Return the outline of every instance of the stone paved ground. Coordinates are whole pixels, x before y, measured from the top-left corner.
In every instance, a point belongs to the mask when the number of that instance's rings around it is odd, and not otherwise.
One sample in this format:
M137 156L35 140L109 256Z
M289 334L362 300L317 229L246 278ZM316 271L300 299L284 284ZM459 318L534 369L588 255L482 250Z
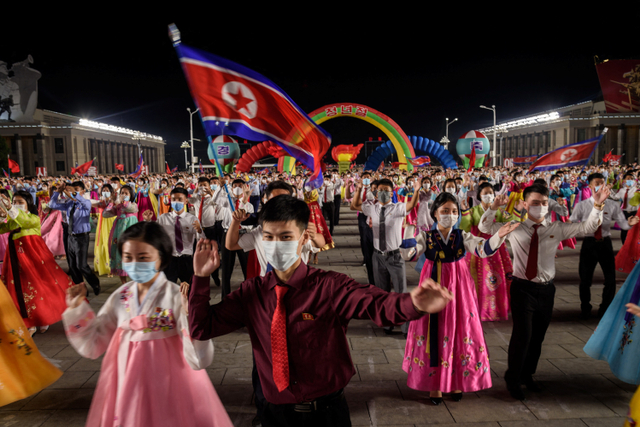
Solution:
M401 368L405 340L400 336L385 336L380 328L369 321L352 321L348 334L357 373L345 390L354 426L389 426L402 427L438 424L442 426L491 427L585 426L594 427L621 426L635 387L616 380L606 363L588 358L582 349L597 324L597 320L583 321L579 320L578 273L578 249L559 252L557 260L557 290L553 320L548 331L536 378L545 389L542 393L530 394L526 402L516 401L509 396L502 377L506 368L507 349L511 330L511 322L485 323L484 328L492 360L491 365L494 384L491 389L465 395L461 402L454 402L446 396L443 405L436 407L428 402L428 393L411 390L406 385L406 375ZM60 361L64 374L55 384L35 395L0 409L0 426L41 427L62 426L66 427L83 426L100 370L101 359L95 361L81 358L67 342L59 322L46 333L36 335L35 340L40 350L49 357ZM252 363L250 342L246 332L238 331L215 340L216 354L213 363L207 370L214 385L235 426L249 426L255 412L252 402L251 369ZM320 255L319 267L340 271L363 283L366 278L359 247L356 217L343 206L341 223L335 231L336 249ZM103 294L89 299L96 312L119 283L117 279L102 277ZM419 278L411 263L407 269L408 282L414 286ZM594 299L600 302L602 286L594 286ZM220 290L214 286L212 290L213 302L220 301ZM619 233L614 232L615 250L620 248ZM598 267L594 282L601 283L603 275ZM238 286L241 273L237 267L233 279ZM619 274L618 285L623 283L625 275Z

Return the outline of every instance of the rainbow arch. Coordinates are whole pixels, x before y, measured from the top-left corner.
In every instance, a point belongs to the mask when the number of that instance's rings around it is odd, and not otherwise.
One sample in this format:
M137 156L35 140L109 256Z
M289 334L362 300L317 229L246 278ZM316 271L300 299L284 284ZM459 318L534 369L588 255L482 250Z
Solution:
M308 114L318 125L330 119L341 117L349 117L363 120L375 126L384 132L389 139L397 154L400 165L400 169L413 170L413 166L407 161L407 157L414 158L415 154L413 146L409 138L399 126L396 122L384 114L370 107L361 104L351 103L333 103L317 109Z

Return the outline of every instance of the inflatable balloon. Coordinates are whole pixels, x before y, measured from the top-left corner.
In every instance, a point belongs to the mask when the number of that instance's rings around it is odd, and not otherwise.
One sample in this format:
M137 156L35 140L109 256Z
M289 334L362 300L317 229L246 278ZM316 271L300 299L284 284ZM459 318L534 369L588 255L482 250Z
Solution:
M240 157L240 149L236 140L226 135L219 135L209 144L208 151L208 156L212 164L215 164L214 151L224 172L229 173L233 171L233 165L237 162Z
M480 132L472 130L462 135L458 140L456 144L456 151L462 160L465 169L469 169L469 163L472 150L475 147L476 158L475 165L471 165L474 167L481 168L485 161L485 157L490 153L490 141L485 135Z

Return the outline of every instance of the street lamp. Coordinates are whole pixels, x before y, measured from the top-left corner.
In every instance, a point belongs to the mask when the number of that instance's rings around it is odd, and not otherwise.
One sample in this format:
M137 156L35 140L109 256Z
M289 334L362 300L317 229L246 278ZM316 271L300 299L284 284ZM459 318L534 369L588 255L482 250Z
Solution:
M458 118L456 118L450 122L448 118L446 118L446 137L448 140L448 129L449 125L450 125L458 120Z
M446 133L444 137L440 140L440 142L443 146L445 150L448 150L448 145L450 142L449 138L448 137L448 129L449 125L453 123L459 119L457 118L456 118L450 122L448 118L446 118Z
M494 152L492 158L492 166L496 166L496 157L498 157L495 152L496 150L496 110L495 105L494 105L490 108L483 105L480 105L480 109L481 108L494 111L493 112L493 145L492 145ZM490 151L490 156L491 154L491 149ZM500 153L501 157L502 153Z
M193 120L192 119L193 115L199 111L199 108L192 112L191 112L190 108L187 108L188 113L189 111L190 117L190 138L191 158L191 173L193 173L194 162L193 145L193 123L192 125ZM186 155L186 150L185 153Z
M187 161L187 149L193 146L188 143L190 142L184 141L180 147L181 148L183 148L185 152L185 170L189 169L188 168L189 163Z

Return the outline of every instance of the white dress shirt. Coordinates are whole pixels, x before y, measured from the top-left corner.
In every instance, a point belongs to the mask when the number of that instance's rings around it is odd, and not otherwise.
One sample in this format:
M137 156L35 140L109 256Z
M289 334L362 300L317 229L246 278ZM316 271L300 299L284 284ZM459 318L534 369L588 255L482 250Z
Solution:
M198 233L194 227L193 224L197 222L197 217L190 213L183 211L180 215L180 225L182 234L183 248L181 252L176 251L176 243L175 228L177 213L173 211L161 215L158 219L158 223L162 226L171 239L173 246L173 256L176 257L184 255L193 255L193 248L195 239L204 238L204 234Z
M322 203L326 203L333 202L334 200L334 184L330 181L325 181L325 183L319 190L319 201Z
M611 235L610 228L612 223L616 221L622 230L628 230L631 228L618 203L610 199L606 199L603 211L602 230L601 228L602 238L610 237ZM576 205L570 218L571 222L585 222L588 218L591 211L594 205L594 200L592 196L588 199L580 202ZM584 237L594 237L595 229L593 232L583 234Z
M630 187L626 186L617 192L616 194L611 196L612 199L621 201L622 205L621 206L622 210L630 213L638 211L638 206L633 206L629 204L637 189L635 185L634 185ZM625 194L626 196L626 205L625 202Z
M385 252L398 249L402 241L402 227L404 218L407 214L406 209L406 203L387 203L385 206L385 227L386 245ZM383 204L372 201L367 201L362 204L362 210L365 215L371 219L373 226L373 245L376 250L381 250L379 235L380 227L380 215Z
M202 219L201 217L202 227L210 227L214 226L216 221L221 219L220 211L224 208L228 208L229 204L226 194L222 189L217 189L212 195L195 193L194 196L190 197L189 201L194 207L194 216L199 217L200 213L201 203L203 203L202 208Z
M228 230L231 224L233 212L227 203L227 207L221 209L221 215L222 225L225 230ZM235 209L244 209L247 214L254 214L254 209L253 205L249 202L245 203L242 202L243 196L239 199L232 196L232 200ZM240 226L244 229L249 228L248 226Z
M558 221L550 222L546 217L537 231L538 237L538 247L537 276L530 281L538 283L544 283L552 281L555 276L555 257L559 243L564 240L574 237L579 233L593 233L602 222L603 211L592 209L586 221L581 223L565 223ZM514 257L514 276L527 281L526 271L531 243L531 237L534 231L535 222L527 218L520 226L506 236L511 245ZM496 210L488 209L482 217L478 227L481 232L495 234L504 224L495 222Z

